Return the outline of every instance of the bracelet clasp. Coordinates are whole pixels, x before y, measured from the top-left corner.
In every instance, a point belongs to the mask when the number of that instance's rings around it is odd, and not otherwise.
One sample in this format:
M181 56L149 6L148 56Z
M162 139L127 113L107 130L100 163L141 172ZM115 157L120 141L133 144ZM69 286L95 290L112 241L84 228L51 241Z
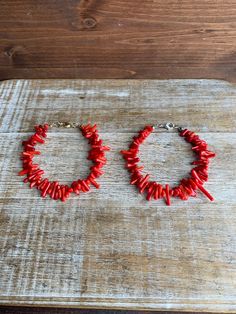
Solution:
M177 129L178 131L182 131L183 128L180 126L173 124L175 123L169 122L168 123L160 124L154 126L154 128L163 128L169 131L170 130Z
M54 122L48 125L51 127L66 128L75 128L79 127L79 124L74 122L66 122L56 121L58 122Z

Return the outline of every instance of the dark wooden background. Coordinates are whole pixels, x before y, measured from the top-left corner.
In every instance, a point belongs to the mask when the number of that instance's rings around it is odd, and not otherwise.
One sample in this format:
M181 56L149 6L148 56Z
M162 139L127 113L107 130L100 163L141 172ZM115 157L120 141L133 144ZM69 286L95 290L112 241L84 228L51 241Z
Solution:
M172 78L215 78L236 81L236 2L232 0L200 0L196 1L184 0L52 0L0 0L0 79L19 78L155 78L159 79Z

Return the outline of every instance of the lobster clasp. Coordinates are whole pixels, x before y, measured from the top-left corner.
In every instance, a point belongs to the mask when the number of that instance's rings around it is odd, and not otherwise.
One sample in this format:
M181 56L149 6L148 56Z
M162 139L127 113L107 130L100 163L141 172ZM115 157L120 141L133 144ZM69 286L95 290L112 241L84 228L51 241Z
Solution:
M75 128L79 126L79 124L74 122L64 122L58 121L56 122L52 122L54 123L50 124L50 127L67 128Z
M169 130L178 129L180 132L182 129L183 128L171 122L167 122L169 123L161 124L157 125L158 128L163 128L169 131Z
M159 123L158 128L163 128L167 130L170 130L175 128L176 127L174 123L169 122L164 124L160 124Z
M165 125L165 129L170 130L174 129L176 127L174 123L168 122L170 123L166 123Z

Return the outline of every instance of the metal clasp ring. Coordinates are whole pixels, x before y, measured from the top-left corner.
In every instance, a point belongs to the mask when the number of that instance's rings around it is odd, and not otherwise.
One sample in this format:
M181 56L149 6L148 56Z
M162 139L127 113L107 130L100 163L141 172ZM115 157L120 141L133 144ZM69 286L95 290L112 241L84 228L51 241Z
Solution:
M74 128L79 127L79 124L74 122L66 122L56 121L58 122L54 122L48 125L51 127L57 127L61 128L59 127L68 128Z
M159 124L153 127L156 128L163 128L169 131L169 130L178 129L178 131L181 131L183 128L179 126L174 124L175 123L170 122L163 124Z

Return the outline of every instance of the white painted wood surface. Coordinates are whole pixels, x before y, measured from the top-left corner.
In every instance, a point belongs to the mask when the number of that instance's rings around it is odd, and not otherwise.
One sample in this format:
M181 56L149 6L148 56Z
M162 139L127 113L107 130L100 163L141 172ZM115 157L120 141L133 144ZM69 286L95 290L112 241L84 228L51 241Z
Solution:
M223 81L197 80L144 81L108 80L13 80L0 83L0 170L0 304L10 304L110 308L207 311L236 312L236 202L235 198L236 182L236 87ZM148 202L129 185L129 176L125 169L119 150L127 147L132 136L146 124L160 123L170 121L190 128L200 134L218 155L211 164L209 182L205 185L217 200L212 204L202 195L184 202L173 198L172 206L168 207L161 201ZM82 122L92 121L97 123L105 143L111 146L105 175L99 180L102 186L100 190L94 190L90 193L72 197L65 203L39 198L37 190L28 188L17 175L21 165L19 158L22 140L28 137L36 123L58 120L74 120ZM42 154L38 160L50 178L68 182L87 173L89 164L85 158L88 147L86 142L76 130L60 130L52 129L45 146L41 146ZM154 133L143 146L141 155L147 171L153 172L153 177L163 182L175 183L188 173L193 156L187 143L175 134L162 131Z

